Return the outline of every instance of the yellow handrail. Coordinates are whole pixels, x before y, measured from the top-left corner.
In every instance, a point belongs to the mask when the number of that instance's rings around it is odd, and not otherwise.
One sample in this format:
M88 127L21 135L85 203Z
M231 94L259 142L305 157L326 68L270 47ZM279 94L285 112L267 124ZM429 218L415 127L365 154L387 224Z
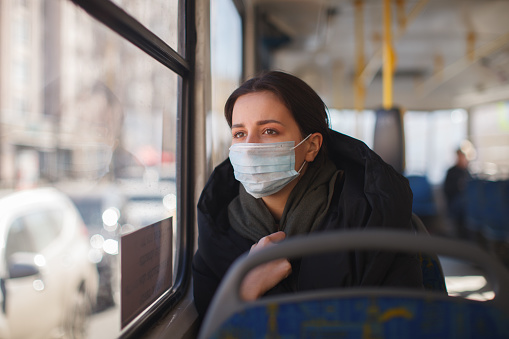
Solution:
M395 59L395 55L394 50L392 45L391 8L391 0L383 0L384 2L383 14L384 30L383 53L383 107L386 109L391 109L393 102L393 79Z

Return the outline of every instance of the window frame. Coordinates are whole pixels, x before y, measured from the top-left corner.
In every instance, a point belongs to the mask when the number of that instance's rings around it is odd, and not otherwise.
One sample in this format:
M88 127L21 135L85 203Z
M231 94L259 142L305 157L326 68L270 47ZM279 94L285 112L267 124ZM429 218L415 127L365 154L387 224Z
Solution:
M176 224L180 231L177 244L178 248L178 260L175 270L176 277L174 285L126 327L121 330L120 338L132 338L139 337L160 319L172 311L178 302L182 300L190 286L191 276L191 264L194 251L194 203L192 174L194 170L195 160L191 151L194 143L193 126L194 120L191 115L193 111L194 81L194 61L196 38L194 0L179 0L178 47L178 52L169 46L161 39L126 12L111 1L99 0L70 0L100 22L142 50L150 57L156 60L173 72L179 75L177 117L177 219Z

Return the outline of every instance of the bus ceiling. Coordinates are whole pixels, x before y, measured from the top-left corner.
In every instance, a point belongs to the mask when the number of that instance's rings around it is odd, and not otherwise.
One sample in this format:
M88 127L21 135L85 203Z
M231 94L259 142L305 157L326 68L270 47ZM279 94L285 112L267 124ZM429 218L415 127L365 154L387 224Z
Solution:
M254 69L258 71L266 69L281 69L303 78L319 91L329 107L341 108L370 109L392 106L397 106L407 110L431 110L457 108L467 108L483 103L509 99L509 19L509 1L501 0L328 0L283 0L276 1L252 0L251 5L254 18L257 60Z

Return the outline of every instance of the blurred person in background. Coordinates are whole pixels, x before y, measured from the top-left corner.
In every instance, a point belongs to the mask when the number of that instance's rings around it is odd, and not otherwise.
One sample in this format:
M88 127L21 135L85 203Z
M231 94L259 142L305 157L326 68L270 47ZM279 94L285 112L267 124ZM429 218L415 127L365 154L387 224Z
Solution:
M465 153L460 147L456 152L456 163L448 169L444 184L444 192L446 199L447 209L448 215L452 222L457 236L463 239L467 239L466 221L466 192L467 184L471 177L468 167L469 162Z

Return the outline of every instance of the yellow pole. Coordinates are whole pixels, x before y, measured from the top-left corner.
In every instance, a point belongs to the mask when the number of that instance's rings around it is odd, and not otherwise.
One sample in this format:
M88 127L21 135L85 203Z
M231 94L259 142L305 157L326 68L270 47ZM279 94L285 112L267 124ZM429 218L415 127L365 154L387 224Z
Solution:
M392 41L391 18L391 0L383 0L384 2L383 14L384 30L383 55L383 105L384 109L389 109L392 107L393 93L393 83L394 61L394 52L392 48Z
M407 17L405 11L406 0L395 0L396 4L397 15L398 27L398 32L403 32L406 30L407 22Z
M365 88L364 81L362 76L362 72L364 68L365 64L364 53L364 30L363 7L364 0L354 0L355 10L355 40L356 64L356 68L354 86L354 101L355 109L359 112L363 110L364 103L365 97Z
M476 36L475 32L471 31L467 33L467 53L466 51L467 57L469 62L473 62L475 59L475 50Z

